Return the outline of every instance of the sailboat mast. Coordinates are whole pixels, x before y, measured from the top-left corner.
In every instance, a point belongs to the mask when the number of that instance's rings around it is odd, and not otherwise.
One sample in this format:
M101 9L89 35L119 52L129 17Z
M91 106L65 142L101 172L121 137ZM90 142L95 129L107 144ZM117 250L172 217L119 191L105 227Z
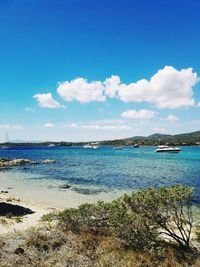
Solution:
M9 143L8 133L6 131L6 143Z

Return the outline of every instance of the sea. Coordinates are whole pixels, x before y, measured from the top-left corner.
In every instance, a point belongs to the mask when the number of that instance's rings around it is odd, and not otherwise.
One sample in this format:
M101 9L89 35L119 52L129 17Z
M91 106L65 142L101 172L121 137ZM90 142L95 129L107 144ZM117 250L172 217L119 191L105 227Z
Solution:
M46 159L54 159L58 162L51 164L44 164L20 166L12 168L3 172L5 177L7 174L12 187L12 178L15 186L18 181L31 191L32 186L36 183L38 187L45 188L47 192L56 188L56 190L64 185L70 187L65 190L64 194L71 192L77 193L72 197L81 196L105 196L110 194L118 196L121 192L125 192L129 193L133 191L153 187L168 186L177 184L181 184L195 188L194 202L200 204L200 147L182 147L181 153L155 153L155 147L124 147L118 151L112 147L101 147L97 149L92 149L80 147L64 147L60 146L50 147L15 147L8 149L0 149L0 157L19 158L26 158L36 161L40 161ZM0 178L1 182L1 171Z

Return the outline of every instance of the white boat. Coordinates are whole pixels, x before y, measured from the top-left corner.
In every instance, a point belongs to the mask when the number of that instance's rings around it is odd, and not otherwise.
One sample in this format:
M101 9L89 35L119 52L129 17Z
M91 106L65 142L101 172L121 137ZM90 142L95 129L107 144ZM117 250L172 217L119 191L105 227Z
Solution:
M100 147L97 143L93 143L89 144L89 143L85 145L84 144L83 148L96 149L98 149Z
M47 146L49 147L54 147L55 145L56 144L52 144L52 143Z
M181 149L177 147L164 145L162 145L158 146L158 148L154 151L157 152L164 152L177 153L181 151Z
M92 145L88 144L87 144L82 147L84 148L93 148Z
M139 144L134 144L134 148L138 148L139 146Z
M98 142L93 142L95 143L91 143L93 149L97 149L101 147L100 146Z

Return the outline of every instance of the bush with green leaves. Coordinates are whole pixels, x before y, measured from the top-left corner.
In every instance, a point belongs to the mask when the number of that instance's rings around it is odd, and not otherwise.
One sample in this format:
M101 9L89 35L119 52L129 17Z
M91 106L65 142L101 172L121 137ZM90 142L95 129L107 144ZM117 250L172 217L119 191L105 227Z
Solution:
M80 205L78 209L73 208L64 210L64 211L59 213L58 216L59 220L59 224L63 230L70 230L75 233L92 233L96 234L107 235L109 230L109 220L111 216L112 208L111 210L112 203L106 203L98 201L97 204L91 204L85 203L87 204Z
M124 201L117 201L113 202L112 211L112 217L110 217L110 232L116 237L121 240L125 247L140 251L148 250L147 251L153 249L154 251L156 247L160 246L160 240L158 232L156 227L152 225L147 221L143 215L131 212L123 202Z
M150 250L159 247L163 240L167 235L172 240L176 242L183 247L190 248L190 237L193 224L192 207L192 201L193 189L180 185L157 188L150 188L144 191L134 192L130 195L126 195L110 203L99 202L96 204L86 204L82 205L77 209L69 209L65 210L58 215L60 227L64 230L70 230L75 233L89 233L103 235L107 235L112 234L128 247L140 250Z
M123 198L123 204L126 209L128 213L135 214L139 215L143 221L147 223L149 228L157 231L160 236L167 236L178 243L180 245L189 248L190 244L191 231L193 225L192 202L192 197L194 190L191 188L186 187L182 185L176 185L176 186L156 188L152 189L152 188L142 191L134 193L130 196L126 195Z

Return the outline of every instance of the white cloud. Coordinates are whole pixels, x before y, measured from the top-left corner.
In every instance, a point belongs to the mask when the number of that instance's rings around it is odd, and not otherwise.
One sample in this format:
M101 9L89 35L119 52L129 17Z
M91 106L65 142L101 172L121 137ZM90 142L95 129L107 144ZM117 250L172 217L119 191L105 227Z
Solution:
M82 78L77 78L71 81L67 81L59 83L57 90L58 94L64 99L67 101L71 101L76 100L82 103L88 103L92 101L96 101L100 102L105 101L106 98L103 94L103 84L99 81L88 82L86 79Z
M36 94L32 97L36 99L40 107L45 108L50 108L54 109L63 108L65 107L59 103L55 100L53 98L51 93L46 93L48 94Z
M167 118L168 121L171 122L177 121L179 118L172 114L169 114L169 116Z
M112 124L116 125L120 125L125 123L125 120L119 119L104 119L100 120L96 120L89 122L92 124L107 125L114 125Z
M125 118L132 119L150 119L155 117L155 112L150 110L142 109L140 110L128 110L124 112L123 112L121 116Z
M88 103L93 101L102 102L106 100L106 98L116 98L126 102L145 102L153 104L160 108L168 108L172 109L177 108L195 106L195 101L193 95L193 87L199 80L196 73L190 68L178 70L171 66L165 66L164 68L157 71L149 80L145 79L130 83L129 84L121 83L119 76L113 75L105 80L104 82L96 81L88 82L88 80L80 77L70 81L59 82L57 89L57 92L64 100L69 101L75 100L81 103ZM34 96L42 107L60 108L61 106L58 102L54 100L50 94L39 94Z
M157 133L166 133L166 129L162 127L155 127L153 130Z
M200 101L197 105L197 107L200 107Z
M188 107L194 105L193 93L192 88L199 80L196 73L193 73L192 68L184 69L179 71L169 65L158 71L149 81L145 79L138 81L135 83L131 83L127 85L123 84L120 85L118 93L120 99L126 102L141 102L143 101L155 104L159 108L171 108Z
M117 131L128 130L133 129L127 125L119 125L121 124L113 125L108 125L108 124L106 125L90 123L88 124L81 124L71 123L73 124L63 125L62 124L61 128L75 128L91 130L98 130L113 131Z
M120 83L120 79L119 76L112 75L111 77L106 79L104 82L104 86L105 94L109 97L114 98L112 97L116 97L117 93L119 90Z
M34 112L35 110L34 109L29 107L25 107L25 110L28 112Z
M1 124L0 127L2 129L24 129L23 126L19 125L15 125L5 124Z
M72 124L63 124L59 127L62 128L78 128L79 127L78 124L74 123L70 123Z
M81 128L95 130L112 130L117 131L126 130L130 130L131 128L129 126L125 125L98 125L93 124L89 125L80 125Z
M50 128L54 128L56 126L52 123L46 123L42 126L45 127Z

